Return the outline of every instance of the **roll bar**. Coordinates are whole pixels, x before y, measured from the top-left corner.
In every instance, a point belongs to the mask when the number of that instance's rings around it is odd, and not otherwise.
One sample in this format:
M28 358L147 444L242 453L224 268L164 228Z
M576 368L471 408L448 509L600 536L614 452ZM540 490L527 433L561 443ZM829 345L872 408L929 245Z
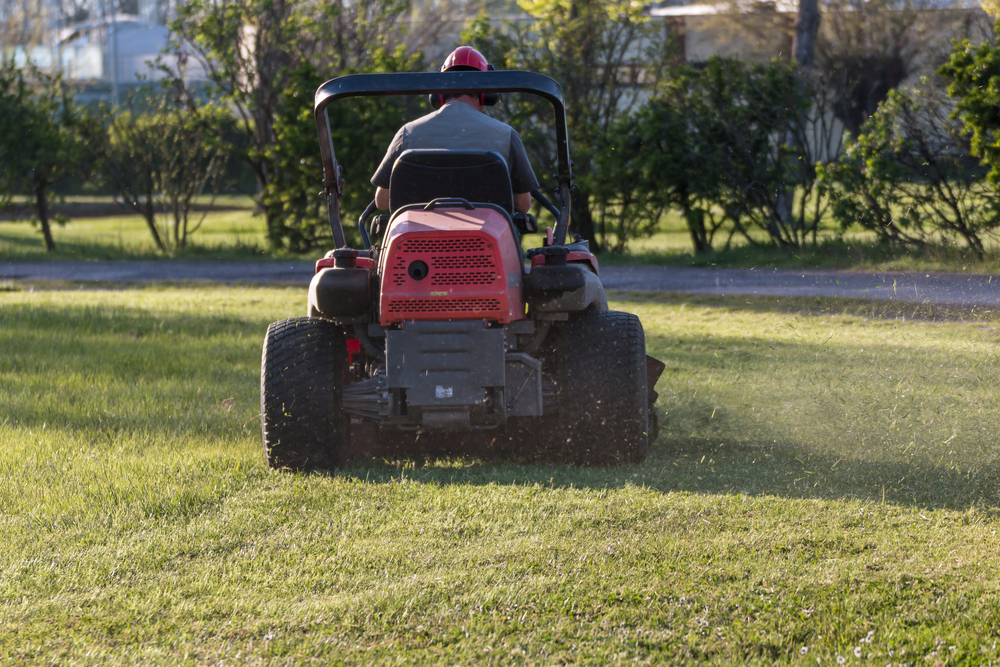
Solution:
M557 182L562 205L553 238L554 245L564 245L570 219L572 177L564 99L561 86L548 76L526 71L461 71L457 72L425 73L356 74L339 77L326 82L317 89L314 100L314 114L319 135L324 172L324 189L328 204L330 223L336 247L346 246L346 240L340 215L339 201L342 194L343 180L333 147L327 108L333 102L342 98L365 96L416 95L435 93L455 94L489 92L506 93L522 92L539 95L551 103L555 114L558 165Z

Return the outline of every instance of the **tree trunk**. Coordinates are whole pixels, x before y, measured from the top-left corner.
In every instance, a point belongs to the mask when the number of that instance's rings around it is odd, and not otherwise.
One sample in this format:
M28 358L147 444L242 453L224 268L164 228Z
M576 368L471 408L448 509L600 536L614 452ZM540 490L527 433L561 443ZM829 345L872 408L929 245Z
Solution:
M711 249L708 243L707 234L704 223L704 211L693 209L686 203L682 205L683 211L689 230L696 255Z
M804 72L808 72L814 65L816 41L821 18L818 6L818 0L799 0L798 13L795 22L792 52L798 65Z
M161 238L155 223L155 212L153 204L152 196L148 196L143 206L143 214L156 246L161 252L166 252L165 246Z
M589 198L582 190L576 190L572 195L571 216L572 224L568 232L567 242L571 242L574 234L580 235L582 239L588 241L592 252L600 251L600 245L597 238Z
M37 211L47 251L55 251L55 246L51 231L48 216L46 192L46 186L43 184L36 184L35 189Z
M820 22L820 15L818 7L818 0L799 0L799 8L795 22L792 52L802 75L807 77L815 61L816 39ZM793 210L793 193L782 180L777 195L775 210L777 218L789 229L793 230L794 245L799 245L799 230L794 230ZM777 220L772 220L768 227L771 237L780 245L787 245L786 240L782 237ZM796 141L789 131L784 139L790 146Z

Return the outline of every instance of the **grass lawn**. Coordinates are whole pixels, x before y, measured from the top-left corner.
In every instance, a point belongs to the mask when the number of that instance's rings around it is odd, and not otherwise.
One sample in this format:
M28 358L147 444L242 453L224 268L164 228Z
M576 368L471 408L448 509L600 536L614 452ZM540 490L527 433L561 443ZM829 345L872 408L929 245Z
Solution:
M58 259L82 260L109 259L153 259L164 256L156 248L145 221L141 216L125 214L101 217L79 217L70 219L63 227L53 222L52 229L56 252L46 253L40 229L26 221L0 221L0 258L21 261ZM258 260L284 256L268 248L264 217L253 214L252 203L248 197L227 197L218 203L227 209L208 213L201 228L190 237L188 248L170 253L176 257L202 259ZM202 212L194 212L191 217L192 227L201 218Z
M1000 507L997 315L860 302L726 297L617 297L613 306L642 315L650 351L668 364L658 388L663 429L645 464L615 469L517 465L487 460L362 461L332 475L297 475L266 470L260 449L258 381L260 345L267 322L304 311L302 288L196 287L0 293L0 662L40 664L177 663L484 663L962 664L1000 661Z
M984 260L954 245L943 244L919 250L886 247L875 243L872 235L856 230L839 237L833 229L822 230L818 245L792 250L772 246L750 247L736 238L732 248L695 256L692 252L690 238L681 216L671 212L663 216L659 229L650 237L631 241L626 254L602 253L599 260L605 265L624 265L751 267L940 271L992 274L1000 273L1000 243L995 239L986 239L988 254ZM155 259L165 256L156 250L143 218L133 215L73 218L64 226L52 225L57 251L46 253L39 229L24 221L0 221L0 260L46 260ZM172 252L170 256L192 259L255 260L295 258L317 259L328 249L325 245L304 256L273 250L267 243L264 217L254 214L250 197L225 197L218 203L230 209L208 213L202 228L191 237L187 249ZM542 245L541 235L528 235L523 243L526 249ZM93 200L110 202L109 198L71 198L71 201ZM553 224L546 213L540 222L542 226ZM758 233L758 240L766 245L766 238Z
M793 268L809 268L902 271L941 271L985 274L1000 273L1000 239L988 236L984 238L988 256L981 259L971 252L947 239L938 238L936 243L923 249L901 248L878 244L872 234L855 227L842 234L828 221L818 233L818 245L810 243L798 249L782 248L770 244L765 234L759 230L751 230L760 247L749 246L742 238L734 237L731 249L723 250L725 238L716 238L716 251L693 255L691 239L682 217L674 211L664 215L656 232L651 237L632 240L624 254L603 253L601 262L614 265L643 265Z

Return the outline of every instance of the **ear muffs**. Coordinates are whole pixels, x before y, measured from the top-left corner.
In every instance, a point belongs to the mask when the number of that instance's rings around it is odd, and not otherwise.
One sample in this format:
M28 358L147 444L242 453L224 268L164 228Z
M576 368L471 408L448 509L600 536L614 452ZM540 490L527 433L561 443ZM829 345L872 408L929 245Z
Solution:
M500 103L502 98L500 93L480 93L480 103L484 106L494 106ZM444 104L444 96L441 94L429 94L428 99L430 106L436 110L441 108ZM495 71L495 67L491 64L487 64L487 71Z
M483 106L494 106L501 102L501 95L498 93L482 93L480 96L480 101ZM487 71L495 71L495 67L489 62L487 65Z

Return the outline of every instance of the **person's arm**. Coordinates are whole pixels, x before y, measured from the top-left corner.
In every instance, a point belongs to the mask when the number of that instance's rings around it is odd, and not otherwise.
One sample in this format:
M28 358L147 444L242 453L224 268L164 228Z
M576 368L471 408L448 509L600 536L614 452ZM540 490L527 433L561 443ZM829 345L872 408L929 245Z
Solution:
M514 207L516 212L525 213L529 212L531 207L531 195L529 191L525 193L514 193ZM386 200L388 203L388 192L386 192ZM378 200L376 194L376 202Z
M516 212L527 213L531 207L531 190L537 189L539 186L518 133L512 129L511 132L509 153L510 157L510 171L511 181L514 192L514 207Z
M389 192L390 178L393 165L403 149L404 126L395 135L380 165L371 179L371 183L376 186L375 200L377 209L389 209Z

